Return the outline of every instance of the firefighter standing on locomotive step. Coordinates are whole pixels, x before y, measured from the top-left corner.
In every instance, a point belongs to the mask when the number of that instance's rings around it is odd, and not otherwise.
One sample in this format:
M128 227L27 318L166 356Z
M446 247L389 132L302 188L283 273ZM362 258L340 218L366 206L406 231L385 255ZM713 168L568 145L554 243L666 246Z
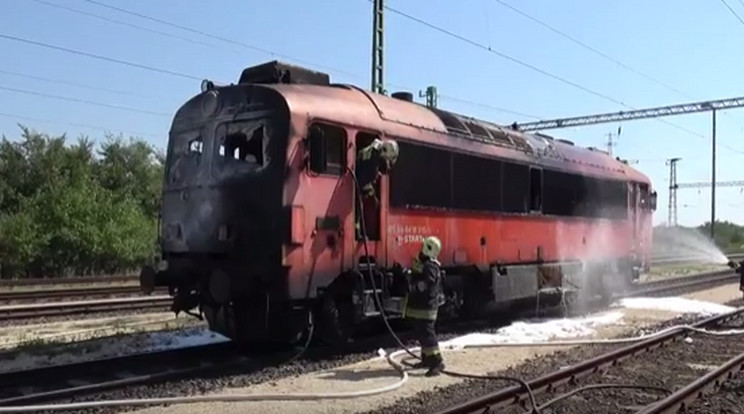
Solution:
M429 235L423 242L420 252L414 262L411 274L411 285L405 309L405 317L411 320L414 326L414 333L421 346L421 355L422 361L414 366L414 368L428 368L427 377L438 375L443 371L444 365L435 331L435 326L438 314L438 309L442 301L442 272L437 258L442 248L440 240L436 237Z

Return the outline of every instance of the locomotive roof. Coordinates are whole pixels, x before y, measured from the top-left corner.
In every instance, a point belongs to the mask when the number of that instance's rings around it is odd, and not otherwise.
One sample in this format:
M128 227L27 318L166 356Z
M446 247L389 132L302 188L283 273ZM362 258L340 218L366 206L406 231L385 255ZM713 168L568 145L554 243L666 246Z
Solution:
M413 102L372 93L351 85L334 85L330 86L287 84L264 84L259 86L274 89L283 95L292 111L366 128L372 128L390 135L456 148L471 152L535 163L548 167L617 179L633 181L650 184L650 180L641 172L614 158L604 151L577 146L569 141L556 139L542 134L528 134L508 127L443 110L429 107ZM440 134L430 134L431 130Z

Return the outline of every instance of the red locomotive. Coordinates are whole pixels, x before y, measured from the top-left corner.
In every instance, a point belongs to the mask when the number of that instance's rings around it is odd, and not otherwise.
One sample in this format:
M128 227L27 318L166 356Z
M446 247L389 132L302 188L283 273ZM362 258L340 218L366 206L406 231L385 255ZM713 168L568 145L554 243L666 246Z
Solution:
M213 330L239 341L273 340L294 341L299 339L313 316L325 339L345 340L357 324L380 315L374 296L374 285L388 316L400 316L397 305L405 294L403 268L410 266L424 236L436 235L444 244L440 259L446 272L446 309L456 315L474 315L522 301L574 292L606 292L631 283L649 259L656 194L646 176L604 152L540 134L534 135L412 102L412 95L400 92L388 98L350 85L331 84L328 75L276 62L271 62L244 70L237 85L217 86L204 81L201 93L184 104L175 115L169 137L162 204L160 244L163 258L158 267L144 266L140 282L147 292L158 286L168 286L174 298L173 311L188 311L198 308ZM379 203L365 201L363 217L352 174L357 152L378 137L398 142L398 163L376 183ZM358 227L362 219L366 227L367 246Z

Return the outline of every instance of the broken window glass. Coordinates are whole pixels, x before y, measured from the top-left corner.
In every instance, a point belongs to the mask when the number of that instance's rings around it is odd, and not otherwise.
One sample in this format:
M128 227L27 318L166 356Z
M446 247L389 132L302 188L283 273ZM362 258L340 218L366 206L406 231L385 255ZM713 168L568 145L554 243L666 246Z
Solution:
M201 138L201 137L189 141L188 150L191 153L196 153L201 154L203 149L203 142Z
M218 130L219 144L218 155L224 159L234 160L249 164L261 166L264 164L264 139L266 135L265 126L262 124L254 122L236 122L220 126Z

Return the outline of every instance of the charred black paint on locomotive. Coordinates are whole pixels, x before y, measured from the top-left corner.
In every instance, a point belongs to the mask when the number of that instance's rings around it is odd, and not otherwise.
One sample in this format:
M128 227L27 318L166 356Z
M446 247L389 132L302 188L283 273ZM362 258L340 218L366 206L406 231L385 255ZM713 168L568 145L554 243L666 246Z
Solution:
M288 290L287 272L281 266L281 247L288 217L281 214L289 128L289 110L283 97L272 89L255 85L234 85L216 89L220 104L213 116L205 116L203 101L210 92L198 95L181 107L174 118L169 140L162 209L161 247L168 264L168 271L184 293L193 289L200 292L202 302L217 309L221 307L207 292L210 275L217 268L230 276L219 283L229 282L230 300L244 302L233 312L257 313L241 319L262 325L237 327L238 335L249 335L287 325L255 317L266 312L266 294L277 299L286 299ZM241 142L236 149L233 141L241 138L231 130L234 125L251 140L260 139L262 151L246 150L249 145ZM244 152L250 152L250 163L243 158Z
M244 84L305 84L325 86L330 85L330 78L328 74L311 70L277 61L273 61L244 69L240 76L239 83Z

